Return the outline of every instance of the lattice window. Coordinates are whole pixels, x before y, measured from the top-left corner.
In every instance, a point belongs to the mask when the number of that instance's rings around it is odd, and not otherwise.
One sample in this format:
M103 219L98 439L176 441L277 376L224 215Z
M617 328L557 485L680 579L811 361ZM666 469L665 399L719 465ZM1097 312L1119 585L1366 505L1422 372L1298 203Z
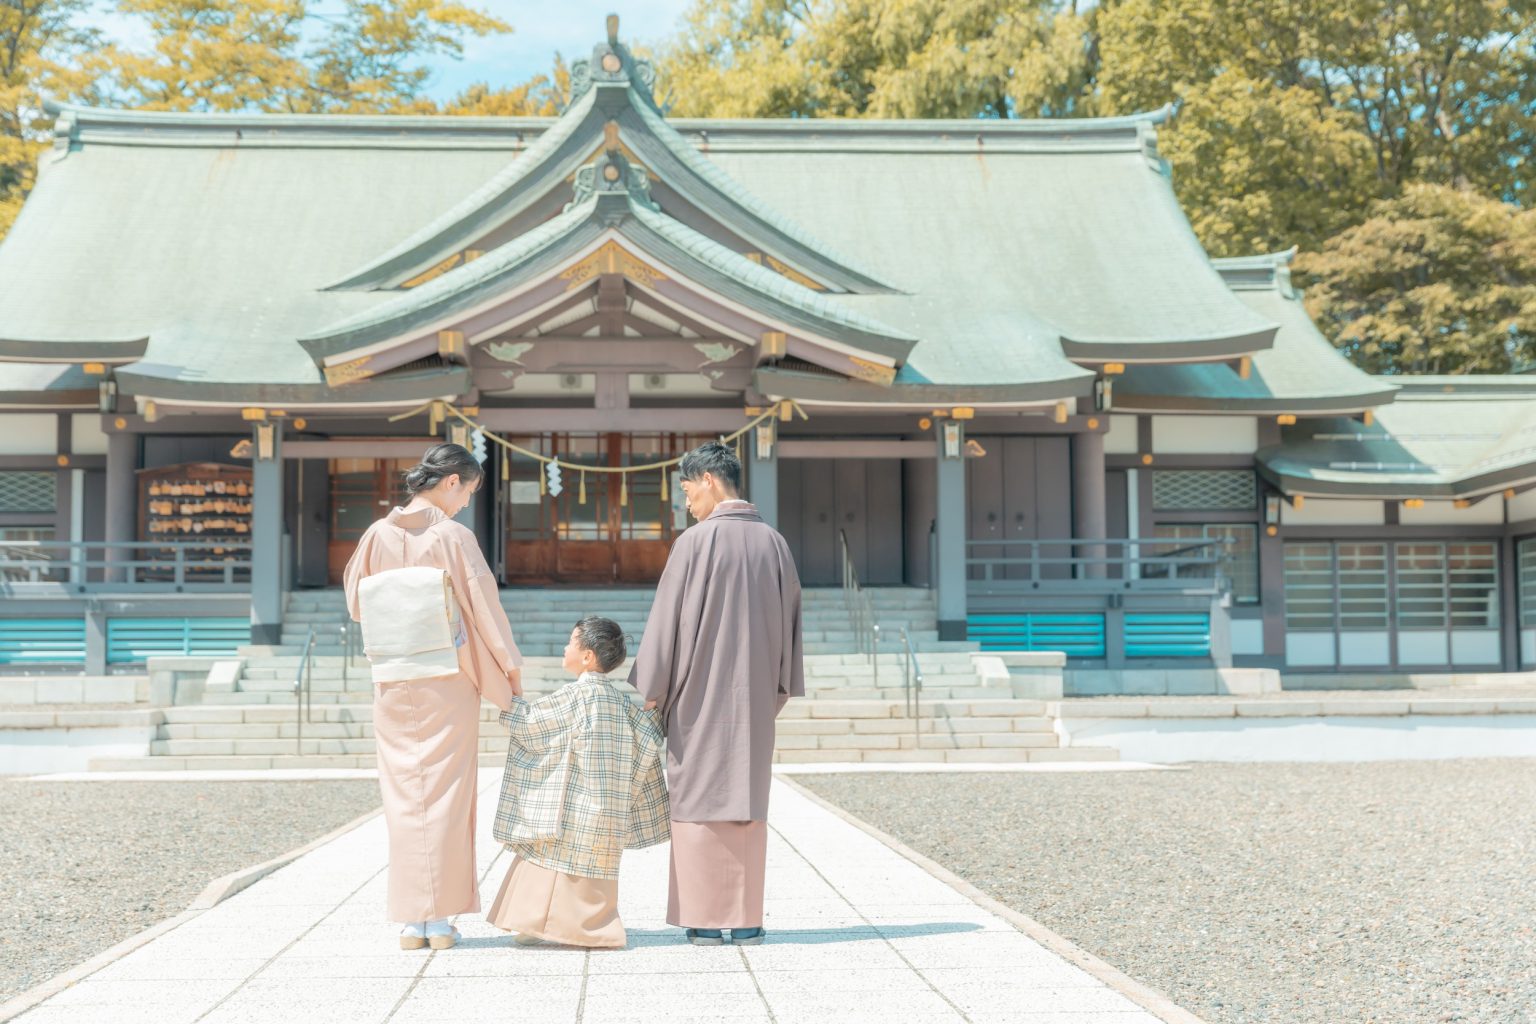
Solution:
M1152 475L1153 485L1153 508L1159 511L1218 510L1233 511L1254 509L1258 500L1255 474L1247 470L1155 470Z
M1290 542L1284 545L1284 574L1286 625L1288 629L1299 630L1313 629L1330 630L1335 627L1335 595L1334 588L1335 570L1333 545L1327 542L1305 543Z
M53 513L56 509L56 477L53 472L7 471L0 473L0 512L11 513Z
M1520 613L1520 623L1522 627L1536 627L1536 538L1526 538L1519 541L1518 548L1518 570Z

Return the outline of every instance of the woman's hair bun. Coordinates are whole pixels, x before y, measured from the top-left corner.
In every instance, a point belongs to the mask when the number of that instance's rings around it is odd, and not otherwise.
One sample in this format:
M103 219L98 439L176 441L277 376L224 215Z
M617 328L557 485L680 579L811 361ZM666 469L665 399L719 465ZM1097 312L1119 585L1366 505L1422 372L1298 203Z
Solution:
M450 475L458 474L462 480L477 481L483 477L483 468L470 452L463 446L451 443L441 443L429 448L424 454L420 463L404 473L404 482L407 493L413 497L422 492L431 490Z

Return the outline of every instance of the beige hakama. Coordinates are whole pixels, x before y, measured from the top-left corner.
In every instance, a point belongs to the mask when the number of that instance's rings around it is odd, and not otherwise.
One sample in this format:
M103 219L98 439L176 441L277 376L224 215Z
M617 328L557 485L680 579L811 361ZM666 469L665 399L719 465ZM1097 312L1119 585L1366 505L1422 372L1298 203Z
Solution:
M624 948L628 938L618 912L618 880L586 877L553 870L516 856L486 917L497 928L562 944L592 948Z
M480 705L482 697L504 710L511 704L512 689L508 674L522 663L490 572L474 534L432 506L408 510L397 508L367 530L345 571L345 587L352 618L359 620L358 585L368 575L413 565L441 568L451 576L467 639L457 652L460 670L455 676L375 684L373 723L382 800L389 840L387 917L401 923L428 921L480 910L474 842Z
M764 886L768 824L764 821L728 822L685 822L673 820L667 922L676 927L713 929L762 927L763 921Z

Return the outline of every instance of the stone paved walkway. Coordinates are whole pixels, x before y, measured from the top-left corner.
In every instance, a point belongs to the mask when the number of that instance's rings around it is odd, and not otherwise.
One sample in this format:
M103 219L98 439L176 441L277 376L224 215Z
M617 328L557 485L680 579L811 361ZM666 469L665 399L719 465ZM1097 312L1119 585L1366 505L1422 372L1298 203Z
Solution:
M665 923L666 847L626 855L620 893L631 947L623 952L521 947L474 915L458 921L465 940L451 951L399 952L394 927L383 921L385 842L381 817L366 823L111 964L16 1019L26 1024L383 1024L557 1022L656 1024L669 1021L794 1022L1011 1022L1015 1024L1158 1024L1158 1018L881 843L782 783L775 783L771 818L766 919L770 939L761 947L694 948ZM482 899L489 907L508 860L488 836L499 773L483 773L480 810Z

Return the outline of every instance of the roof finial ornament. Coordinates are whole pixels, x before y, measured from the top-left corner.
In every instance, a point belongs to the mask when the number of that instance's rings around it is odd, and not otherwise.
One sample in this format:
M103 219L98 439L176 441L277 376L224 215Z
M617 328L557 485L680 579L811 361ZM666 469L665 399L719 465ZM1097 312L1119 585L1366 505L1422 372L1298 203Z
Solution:
M606 19L607 40L594 46L591 59L572 62L570 94L567 107L574 105L588 92L596 86L609 91L618 88L632 89L635 95L648 105L659 111L654 96L655 71L649 61L636 58L618 39L619 19L618 14L609 14Z
M659 205L652 200L649 189L649 174L643 166L630 162L620 149L608 149L592 163L579 168L575 174L573 196L565 211L580 205L595 196L612 195L623 196L651 210L659 210Z

